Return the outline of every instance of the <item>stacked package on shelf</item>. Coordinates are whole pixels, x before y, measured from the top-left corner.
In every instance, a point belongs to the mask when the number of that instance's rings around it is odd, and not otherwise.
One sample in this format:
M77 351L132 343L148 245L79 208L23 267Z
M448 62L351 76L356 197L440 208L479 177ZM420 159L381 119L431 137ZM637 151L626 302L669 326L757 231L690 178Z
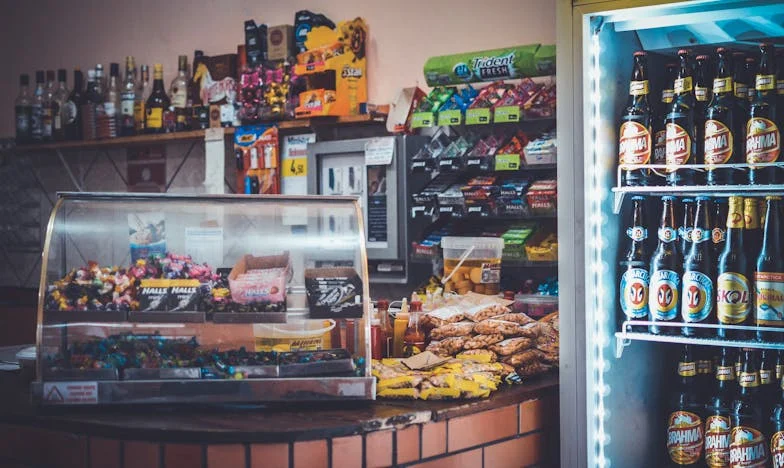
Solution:
M542 135L538 138L528 143L524 149L525 162L527 165L548 164L555 164L557 159L556 131L554 130Z

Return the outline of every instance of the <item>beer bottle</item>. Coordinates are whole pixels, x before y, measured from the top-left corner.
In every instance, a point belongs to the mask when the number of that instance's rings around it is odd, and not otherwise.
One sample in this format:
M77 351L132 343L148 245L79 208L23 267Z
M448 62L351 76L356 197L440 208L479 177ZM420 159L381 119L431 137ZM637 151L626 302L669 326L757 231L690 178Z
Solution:
M694 200L690 198L684 198L682 201L682 222L678 229L678 233L680 237L680 250L682 258L685 258L688 252L691 241L691 234L694 224Z
M730 421L729 415L736 389L736 377L730 353L726 347L722 347L719 356L719 360L715 368L713 392L706 405L706 412L704 436L705 442L705 460L707 467L729 467Z
M705 163L703 151L705 146L702 143L704 139L705 118L706 110L709 105L711 100L712 88L711 64L708 55L698 55L695 60L694 92L695 102L694 114L695 124L695 140L696 154L695 159L696 163L701 164Z
M735 364L735 370L736 380L740 379L740 374L743 362L743 358L744 354L741 349L736 355Z
M745 110L740 105L734 93L732 73L732 61L726 48L717 48L717 75L713 82L713 97L706 111L706 119L704 129L704 157L705 163L708 167L707 176L707 184L714 185L734 184L735 178L735 170L720 167L724 164L733 164L743 162L745 143L743 136L745 131Z
M668 63L665 68L665 85L661 95L661 100L657 115L654 120L654 142L653 163L661 165L666 164L666 140L665 117L668 113L674 97L674 81L677 70L677 63ZM660 180L657 177L656 181Z
M784 378L777 379L778 387L777 401L773 407L770 414L768 434L770 435L770 444L769 442L771 460L773 468L780 468L784 467Z
M676 390L672 395L669 405L669 414L667 424L667 445L670 462L676 466L698 466L702 458L704 439L702 415L704 408L700 403L697 396L696 381L696 365L690 344L685 346L679 359L677 370L679 378Z
M757 64L755 59L751 57L745 57L743 72L745 79L748 84L747 95L747 103L751 103L754 98L755 88L756 83L755 78L757 71Z
M748 87L751 82L744 69L746 56L743 52L736 51L732 53L732 61L734 66L733 75L734 94L739 104L744 110L748 110Z
M776 382L779 382L784 375L784 361L782 358L782 350L777 350L775 353L774 367L775 371L775 376Z
M713 364L712 347L697 347L695 351L697 378L696 376L697 386L698 401L702 403L708 401L711 395L711 390L713 378Z
M726 240L726 224L728 209L728 201L723 198L718 198L713 201L712 207L713 209L711 218L712 224L711 238L713 247L714 261L718 264L718 258L723 251Z
M744 226L742 210L742 197L732 196L729 200L729 211L726 217L726 241L722 252L718 260L717 271L717 290L716 303L718 324L753 326L753 321L750 280L751 276L751 265L744 249ZM741 339L750 338L747 333L739 330L728 330L720 327L716 333L720 338Z
M671 196L663 196L662 201L662 210L660 226L658 230L658 245L653 254L650 265L649 313L651 322L678 322L680 284L682 273L682 258L678 245L678 235L675 228L674 204L675 198ZM655 334L677 334L677 329L673 327L659 327L651 324L649 331Z
M755 276L756 310L757 326L762 327L784 327L784 276L784 261L782 249L780 201L782 197L766 196L767 203L765 225L762 247L756 262ZM762 340L774 339L760 329L757 337Z
M634 52L634 63L629 91L629 98L619 130L619 164L650 164L652 151L652 120L651 107L649 101L649 85L647 63L647 53L643 51ZM634 186L647 185L650 174L650 169L635 169L622 172L624 174L623 185Z
M715 322L714 304L715 296L713 273L712 247L709 241L710 237L710 218L708 207L710 199L704 196L698 196L695 214L694 228L691 233L691 241L688 253L684 259L684 270L682 282L682 293L681 310L682 318L685 323L699 323L706 324ZM711 329L700 329L689 327L684 327L681 332L686 336L711 336Z
M775 379L775 367L774 362L775 350L762 349L761 353L759 369L760 379L760 383L758 392L759 396L758 398L763 410L763 414L768 414L774 402L776 395L777 383Z
M739 380L739 392L733 403L730 415L731 424L730 445L730 467L767 467L768 454L766 445L767 441L763 434L763 413L758 401L759 374L757 370L753 353L750 349L743 348L743 362Z
M760 223L757 199L753 198L744 198L744 223L745 231L744 236L746 255L753 263L758 256L762 242L762 232Z
M695 107L695 100L693 92L692 70L688 52L683 49L678 52L680 62L677 77L674 83L675 97L665 121L666 142L665 155L668 175L667 180L667 185L693 185L697 182L694 169L678 169L678 166L696 163L696 132L694 111Z
M633 205L632 221L626 232L628 245L620 262L621 275L619 288L621 309L623 313L621 320L644 320L648 318L649 262L650 258L646 246L646 239L648 235L644 213L645 197L639 196L632 197ZM645 327L634 326L631 331L644 331Z
M776 78L777 100L777 108L784 109L784 48L777 48L776 51ZM784 112L783 110L778 112Z
M780 170L774 167L754 167L754 163L774 163L779 161L780 149L780 131L778 127L780 117L777 105L777 93L775 69L775 56L772 44L764 43L760 45L761 56L755 82L755 89L749 110L749 116L746 126L746 162L750 165L748 178L749 184L760 184L777 183L781 178L779 174Z

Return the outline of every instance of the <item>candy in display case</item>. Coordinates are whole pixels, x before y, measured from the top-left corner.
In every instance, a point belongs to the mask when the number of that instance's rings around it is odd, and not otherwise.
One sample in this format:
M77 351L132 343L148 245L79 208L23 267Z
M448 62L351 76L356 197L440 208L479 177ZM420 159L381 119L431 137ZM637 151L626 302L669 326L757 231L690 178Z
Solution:
M212 196L82 193L61 193L48 222L39 295L37 338L37 379L32 383L34 400L42 405L248 402L375 398L374 381L370 373L370 336L367 256L361 207L353 197ZM339 220L342 227L338 233L328 224Z

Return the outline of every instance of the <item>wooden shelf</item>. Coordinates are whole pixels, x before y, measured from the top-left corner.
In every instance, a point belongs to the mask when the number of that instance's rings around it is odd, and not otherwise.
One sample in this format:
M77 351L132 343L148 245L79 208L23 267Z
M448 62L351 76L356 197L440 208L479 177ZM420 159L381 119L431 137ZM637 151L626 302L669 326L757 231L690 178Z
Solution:
M54 151L62 150L107 149L121 147L162 144L185 141L204 140L206 130L194 130L190 131L172 133L141 135L102 140L94 140L88 141L84 140L22 145L3 151L16 152ZM335 126L366 124L385 124L385 116L374 117L369 114L362 115L341 117L321 117L274 122L270 122L266 124L277 124L280 130L286 131L288 130L305 129L323 126ZM225 135L234 135L235 127L227 127L223 129Z

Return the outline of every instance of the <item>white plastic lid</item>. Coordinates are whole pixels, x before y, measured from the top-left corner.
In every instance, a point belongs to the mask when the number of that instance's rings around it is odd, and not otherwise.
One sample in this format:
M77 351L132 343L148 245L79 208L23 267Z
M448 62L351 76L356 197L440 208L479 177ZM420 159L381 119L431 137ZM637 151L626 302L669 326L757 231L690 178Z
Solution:
M442 237L441 242L442 248L447 249L466 250L472 247L483 250L492 249L503 250L504 245L504 241L502 238L494 237Z

